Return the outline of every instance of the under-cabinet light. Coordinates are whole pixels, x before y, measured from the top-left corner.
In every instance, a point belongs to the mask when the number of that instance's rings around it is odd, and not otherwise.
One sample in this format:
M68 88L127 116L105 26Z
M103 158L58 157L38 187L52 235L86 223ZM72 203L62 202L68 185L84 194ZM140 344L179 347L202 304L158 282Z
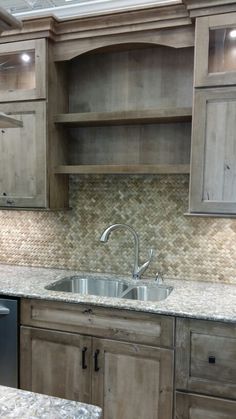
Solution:
M30 58L31 59L29 54L23 53L21 56L22 61L24 61L26 63L30 62Z
M236 29L234 29L229 32L229 36L233 39L236 39Z

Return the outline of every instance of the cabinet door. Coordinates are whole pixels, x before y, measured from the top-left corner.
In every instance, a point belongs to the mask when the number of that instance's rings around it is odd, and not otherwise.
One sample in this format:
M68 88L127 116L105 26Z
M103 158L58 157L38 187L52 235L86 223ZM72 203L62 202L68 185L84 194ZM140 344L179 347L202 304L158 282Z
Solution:
M46 41L42 39L37 40L9 43L0 45L0 102L19 101L24 100L41 99L46 98Z
M208 89L195 91L192 141L191 171L190 192L190 212L217 213L236 213L236 87L232 88Z
M173 371L173 351L166 349L162 349L135 344L118 342L93 338L93 354L94 358L92 392L92 403L101 406L103 410L104 419L172 419L172 413Z
M25 327L21 327L21 351L20 374L20 388L31 391L58 397L84 402L90 402L90 373L91 369L90 364L91 342L91 338L82 336L77 334L44 330Z
M223 399L219 399L208 397L192 394L178 393L177 391L176 398L176 412L175 419L235 419L236 415L236 402L228 400Z
M196 36L195 59L195 87L204 86L219 86L236 84L236 62L235 58L236 40L236 13L225 14L212 16L208 16L197 19L196 24Z
M202 393L214 396L236 399L236 325L209 321L200 321L189 319L177 319L176 328L176 389L181 390Z
M5 128L0 130L0 206L5 207L43 207L47 206L47 189L46 185L47 181L46 164L46 106L44 102L31 102L23 103L3 104L0 107L1 111L11 115L23 122L23 127L15 128Z

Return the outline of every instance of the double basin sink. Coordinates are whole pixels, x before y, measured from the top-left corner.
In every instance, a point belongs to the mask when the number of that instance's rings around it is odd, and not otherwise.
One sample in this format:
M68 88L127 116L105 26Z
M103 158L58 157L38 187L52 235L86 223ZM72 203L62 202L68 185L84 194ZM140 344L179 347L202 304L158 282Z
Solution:
M47 286L45 288L52 291L56 291L74 293L79 293L85 295L91 295L105 297L112 297L126 299L146 301L160 301L166 299L171 292L173 288L169 286L154 284L149 284L147 285L127 282L122 280L108 279L104 279L96 277L73 276L71 277L65 278Z

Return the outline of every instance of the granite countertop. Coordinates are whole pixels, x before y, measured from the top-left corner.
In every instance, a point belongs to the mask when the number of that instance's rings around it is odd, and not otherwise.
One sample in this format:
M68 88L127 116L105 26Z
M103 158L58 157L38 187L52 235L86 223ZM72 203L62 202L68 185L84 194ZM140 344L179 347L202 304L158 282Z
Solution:
M9 265L0 265L0 294L7 296L14 296L67 302L94 305L106 307L138 311L177 316L221 321L228 322L236 322L236 286L232 285L186 280L181 280L165 279L165 284L175 287L166 300L155 302L151 302L137 301L125 299L102 297L54 291L49 291L44 287L60 279L73 275L91 275L86 273L67 270L25 267ZM124 279L123 277L119 277L106 274L96 274L92 276L100 277ZM150 281L147 279L139 282L140 283Z
M26 391L16 389L8 387L0 386L0 417L5 419L9 418L26 419L82 419L97 419L101 418L102 410L98 407L86 404L48 396Z

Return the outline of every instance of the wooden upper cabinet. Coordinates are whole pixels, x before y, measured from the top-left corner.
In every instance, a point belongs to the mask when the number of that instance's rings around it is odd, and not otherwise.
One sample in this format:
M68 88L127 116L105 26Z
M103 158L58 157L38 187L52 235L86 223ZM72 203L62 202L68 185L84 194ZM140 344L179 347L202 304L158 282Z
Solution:
M232 85L236 83L236 13L226 13L226 14L197 18L196 25L195 68L195 87Z
M197 213L236 214L236 108L236 87L226 88L222 88L200 89L195 91L193 123L192 140L191 172L190 191L190 213Z
M46 102L20 102L16 103L1 104L1 110L11 116L23 123L23 127L0 129L0 206L9 208L13 207L24 207L28 208L37 207L43 208L47 206L47 188L46 149Z
M41 39L37 40L33 40L3 44L0 44L0 102L20 101L24 100L45 99L46 97L46 61L47 63L46 43L46 39Z

